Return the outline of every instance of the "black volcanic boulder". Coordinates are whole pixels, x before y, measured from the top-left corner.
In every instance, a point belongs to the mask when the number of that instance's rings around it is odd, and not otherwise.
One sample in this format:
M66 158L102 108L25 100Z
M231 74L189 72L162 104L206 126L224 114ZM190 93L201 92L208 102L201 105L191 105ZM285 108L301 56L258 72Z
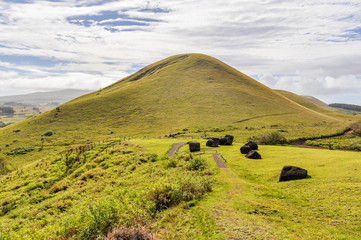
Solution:
M307 170L298 167L292 166L284 166L281 173L279 180L280 182L283 181L295 180L299 179L303 179L307 177Z
M252 150L258 150L258 146L256 142L252 141L250 141L246 144L244 144L250 146Z
M252 159L261 159L261 155L256 151L254 150L252 150L248 153L247 153L245 157Z
M242 154L246 154L250 152L252 150L250 146L249 145L245 145L241 147L240 150Z
M200 143L198 142L188 142L189 146L190 153L191 152L201 151L200 150Z
M226 137L222 138L220 138L219 146L220 145L232 145L232 142L230 138Z
M218 141L212 140L208 140L206 144L206 146L213 147L218 147L219 143Z
M230 140L232 145L234 138L234 136L230 135L225 135L226 139L228 137Z
M217 143L218 146L220 142L220 139L218 138L212 138L213 141Z

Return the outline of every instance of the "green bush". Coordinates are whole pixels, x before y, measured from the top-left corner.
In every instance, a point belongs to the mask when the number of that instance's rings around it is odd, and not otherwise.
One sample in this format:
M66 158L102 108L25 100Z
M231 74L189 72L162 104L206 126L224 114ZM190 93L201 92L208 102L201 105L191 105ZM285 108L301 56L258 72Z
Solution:
M203 159L199 158L194 158L189 160L186 168L189 170L197 171L201 171L205 169L206 167L206 163Z
M52 131L48 131L44 133L43 136L51 136L55 133Z
M178 205L182 201L188 202L194 199L199 199L207 192L212 191L212 187L213 183L212 179L208 177L203 177L189 176L182 179L178 182L174 184L168 185L159 186L154 189L150 192L150 198L155 204L151 210L154 213L165 210L172 206Z
M25 147L21 147L15 148L11 150L8 152L6 152L6 155L23 155L28 153L29 152L33 151L35 148L32 146L27 146Z
M287 141L285 137L281 134L278 132L271 132L273 133L261 134L258 138L258 142L259 144L268 145L284 144L288 142Z
M212 132L223 132L226 130L219 128L213 128L209 130Z

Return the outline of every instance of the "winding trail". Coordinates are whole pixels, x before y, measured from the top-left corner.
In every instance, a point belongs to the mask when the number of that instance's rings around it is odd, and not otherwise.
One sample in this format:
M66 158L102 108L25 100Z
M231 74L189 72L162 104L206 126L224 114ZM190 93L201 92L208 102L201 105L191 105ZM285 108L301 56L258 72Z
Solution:
M181 142L173 144L169 151L168 151L167 155L170 156L174 156L178 149L188 143L186 142ZM218 153L211 153L216 164L217 164L218 168L227 168L227 167L224 163L220 157Z
M220 168L227 168L227 167L224 163L219 156L219 154L215 153L210 154L214 157L213 158L215 161L219 169Z
M178 149L188 143L185 142L181 142L173 144L171 148L168 152L167 155L170 156L174 156Z

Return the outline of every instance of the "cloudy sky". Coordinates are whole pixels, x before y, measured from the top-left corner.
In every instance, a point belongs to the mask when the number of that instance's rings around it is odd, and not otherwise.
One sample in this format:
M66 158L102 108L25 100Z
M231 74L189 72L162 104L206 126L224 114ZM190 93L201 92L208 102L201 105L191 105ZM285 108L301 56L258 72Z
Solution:
M132 73L149 64L175 54L195 52L214 56L259 81L272 88L288 90L299 94L315 96L328 103L339 102L361 104L361 1L319 0L159 0L152 1L136 0L11 0L0 0L0 95L4 95L69 88L97 90L110 84Z

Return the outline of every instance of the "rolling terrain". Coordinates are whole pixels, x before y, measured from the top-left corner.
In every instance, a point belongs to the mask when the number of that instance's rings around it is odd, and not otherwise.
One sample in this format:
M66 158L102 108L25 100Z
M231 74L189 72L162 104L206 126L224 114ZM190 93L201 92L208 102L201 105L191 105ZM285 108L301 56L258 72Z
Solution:
M177 132L188 134L202 133L215 134L220 131L227 131L241 136L244 140L261 132L268 132L277 130L282 130L287 138L291 139L300 137L321 135L334 133L345 128L347 124L347 118L341 115L336 116L330 112L311 109L295 102L263 85L222 62L209 56L198 54L184 54L171 57L147 66L138 72L96 92L85 95L64 104L55 109L20 122L0 130L0 145L3 153L18 147L32 146L53 152L55 147L61 148L68 145L81 144L102 140L113 136L149 136L158 137ZM15 165L22 161L30 161L44 154L33 151L26 160L13 161ZM49 137L42 137L45 133L50 131L56 133ZM321 128L327 124L328 128Z
M90 91L85 90L65 89L67 90L63 90L48 92L40 92L20 95L2 96L0 98L0 104L10 105L13 104L37 105L43 105L47 104L52 103L59 105L78 97L85 94L89 93Z
M159 61L101 90L79 97L52 110L0 129L0 239L101 239L116 234L141 236L145 239L232 239L357 239L360 235L360 169L359 152L347 152L297 148L289 146L269 146L261 145L259 149L262 159L255 160L246 158L240 154L240 147L250 138L275 133L285 136L287 140L325 136L341 133L360 118L331 112L293 93L272 90L217 59L202 54L182 54ZM294 165L308 169L309 177L298 181L278 182L280 171L284 165ZM234 145L215 148L205 147L207 137L218 137L229 133L235 136ZM169 151L174 144L185 143L191 141L200 142L202 151L194 154L189 153L188 145L182 146L175 155ZM227 168L218 168L212 156L216 152L221 155Z

